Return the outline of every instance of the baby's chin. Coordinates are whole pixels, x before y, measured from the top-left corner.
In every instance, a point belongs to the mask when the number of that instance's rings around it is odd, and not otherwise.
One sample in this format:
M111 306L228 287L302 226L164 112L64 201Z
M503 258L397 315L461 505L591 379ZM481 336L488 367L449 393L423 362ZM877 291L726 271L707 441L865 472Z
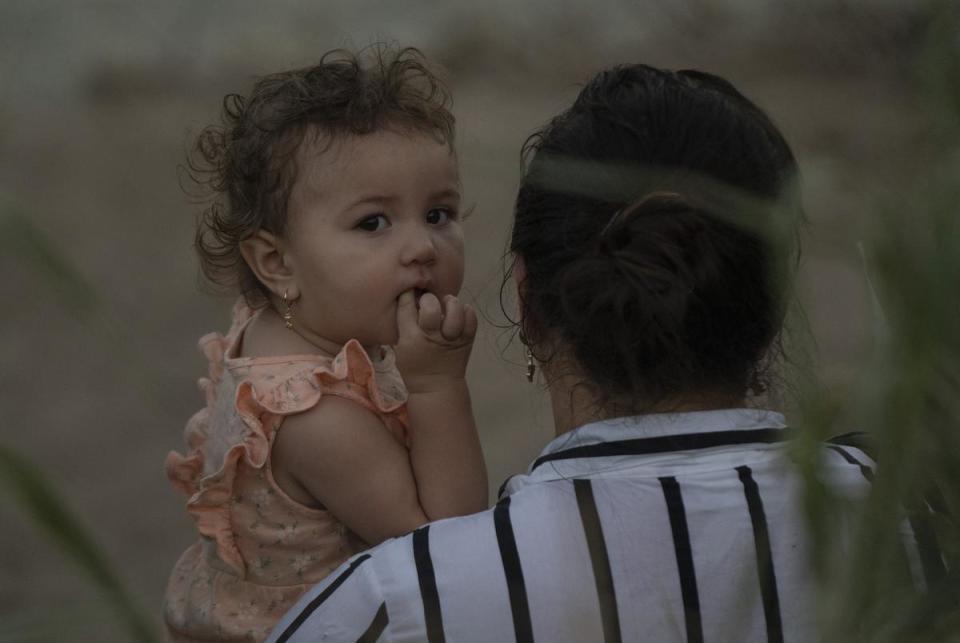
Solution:
M393 346L399 341L399 331L395 328L387 332L354 337L371 355L370 356L375 359L377 356L376 354L380 347L385 346Z

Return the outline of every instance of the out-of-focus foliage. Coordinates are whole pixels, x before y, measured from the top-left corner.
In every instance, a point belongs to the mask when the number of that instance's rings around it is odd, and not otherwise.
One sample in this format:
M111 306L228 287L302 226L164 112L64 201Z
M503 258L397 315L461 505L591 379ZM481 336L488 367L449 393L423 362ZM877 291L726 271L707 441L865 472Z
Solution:
M825 589L823 603L829 641L954 641L960 631L960 414L960 181L960 34L957 10L946 2L932 25L919 66L919 91L924 92L930 127L937 137L919 180L872 188L874 217L864 235L865 268L876 297L876 352L871 368L848 390L826 390L808 387L802 397L803 424L808 431L809 514L820 545L820 570ZM868 432L877 462L872 491L858 524L851 556L837 556L830 522L836 518L835 507L815 476L812 441L852 428Z
M158 640L149 623L124 587L107 557L77 519L72 514L55 490L36 467L7 446L0 444L0 491L8 492L27 519L48 537L56 549L73 561L99 591L126 631L128 640L149 643ZM81 316L99 307L99 299L95 291L47 237L23 215L11 209L0 212L0 245L3 251L13 253L25 267L43 276L51 294L76 316ZM5 637L5 629L0 625L0 638ZM55 628L56 624L46 623Z
M158 640L148 622L123 586L106 556L64 504L56 492L33 465L16 454L13 450L0 445L0 489L9 492L31 522L47 536L58 550L72 560L101 593L105 601L111 606L127 633L128 640L146 643L151 643ZM4 630L0 626L0 637Z
M24 267L42 276L52 295L73 314L79 316L99 307L99 298L95 290L68 261L58 249L30 219L19 209L7 204L0 212L0 251L14 255Z

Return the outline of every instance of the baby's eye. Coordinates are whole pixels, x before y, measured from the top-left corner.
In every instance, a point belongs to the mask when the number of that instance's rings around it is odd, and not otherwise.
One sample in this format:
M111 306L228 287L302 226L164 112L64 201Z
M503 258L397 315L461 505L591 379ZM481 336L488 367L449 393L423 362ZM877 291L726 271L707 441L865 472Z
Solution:
M389 221L384 214L376 214L365 217L356 224L355 228L365 231L374 232L381 230L389 226Z
M428 224L435 225L442 225L448 223L451 219L455 218L455 212L444 208L436 208L431 210L427 213L426 220Z

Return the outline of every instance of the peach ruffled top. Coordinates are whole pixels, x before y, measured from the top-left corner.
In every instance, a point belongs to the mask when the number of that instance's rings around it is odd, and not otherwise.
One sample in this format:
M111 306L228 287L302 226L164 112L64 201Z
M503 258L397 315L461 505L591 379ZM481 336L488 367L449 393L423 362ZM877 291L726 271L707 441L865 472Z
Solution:
M381 361L373 362L358 342L351 339L333 359L315 354L260 358L236 357L244 329L256 313L238 302L229 334L212 333L200 338L199 345L209 362L209 376L198 381L207 405L188 421L185 432L187 454L169 453L165 466L170 481L187 495L187 510L195 520L201 538L178 560L169 581L164 604L164 615L170 641L263 641L279 617L309 588L366 545L326 510L305 506L293 500L275 482L271 468L271 447L285 417L314 407L325 394L351 399L380 416L387 430L401 443L406 444L406 391L390 349L385 349Z

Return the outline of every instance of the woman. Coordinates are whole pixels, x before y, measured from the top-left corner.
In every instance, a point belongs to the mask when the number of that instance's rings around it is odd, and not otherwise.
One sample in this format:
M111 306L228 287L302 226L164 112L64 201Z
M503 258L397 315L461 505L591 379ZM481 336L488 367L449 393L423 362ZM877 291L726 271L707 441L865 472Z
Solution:
M529 163L517 200L511 247L520 306L520 336L528 348L528 376L539 363L551 394L557 436L524 474L509 480L493 510L426 526L353 559L312 591L280 622L272 641L360 640L427 641L811 640L816 637L814 586L799 495L801 482L785 451L786 430L781 414L746 406L764 387L783 323L785 281L794 263L792 227L781 225L783 215L800 215L792 188L797 168L788 144L764 114L726 81L697 71L670 72L633 64L596 75L569 109L555 118L528 143ZM822 478L839 492L856 498L867 486L859 465L869 461L856 449L825 450Z

